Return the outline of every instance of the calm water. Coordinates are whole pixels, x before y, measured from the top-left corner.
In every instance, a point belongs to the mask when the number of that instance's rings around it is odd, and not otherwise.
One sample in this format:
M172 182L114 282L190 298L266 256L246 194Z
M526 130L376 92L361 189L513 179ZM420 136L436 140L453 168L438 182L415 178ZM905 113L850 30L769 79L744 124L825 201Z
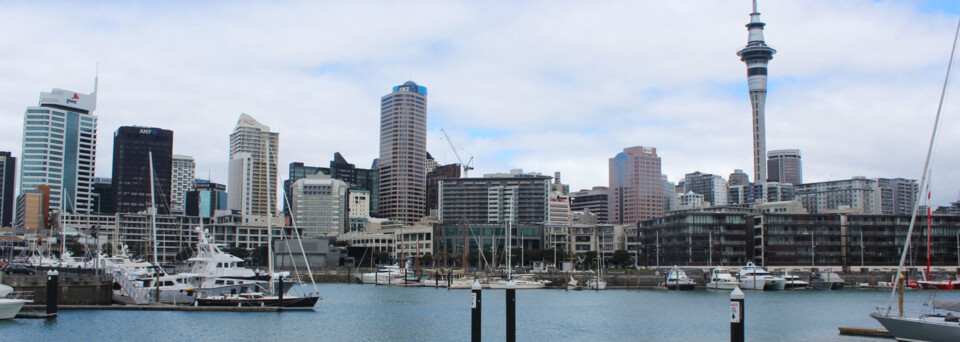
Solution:
M470 291L440 289L328 284L318 285L324 298L314 312L250 313L95 311L62 311L56 320L16 320L0 322L0 341L80 341L99 340L118 341L195 340L224 341L285 340L370 341L469 341L470 327ZM728 302L729 292L673 292L654 290L615 290L599 291L528 290L517 292L517 334L520 341L553 340L576 341L714 341L729 340ZM837 336L839 326L881 327L866 315L878 306L885 306L890 292L845 290L832 292L818 291L746 292L746 334L749 341L882 341ZM483 324L485 340L498 341L505 339L504 291L483 290ZM929 292L913 292L906 295L907 312L918 313ZM938 294L938 299L960 299L960 292Z

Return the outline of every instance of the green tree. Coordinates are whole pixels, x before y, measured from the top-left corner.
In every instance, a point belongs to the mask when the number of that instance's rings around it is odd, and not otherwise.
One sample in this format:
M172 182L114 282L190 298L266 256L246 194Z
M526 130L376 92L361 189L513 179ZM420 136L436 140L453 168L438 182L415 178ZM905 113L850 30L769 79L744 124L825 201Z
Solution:
M584 269L589 269L596 265L597 253L596 251L586 251L588 252L584 253L583 258Z
M421 267L425 267L433 264L433 259L434 259L432 254L428 252L427 252L420 257L420 263Z
M632 254L625 250L615 250L612 256L612 262L620 268L625 268L631 265L632 261Z

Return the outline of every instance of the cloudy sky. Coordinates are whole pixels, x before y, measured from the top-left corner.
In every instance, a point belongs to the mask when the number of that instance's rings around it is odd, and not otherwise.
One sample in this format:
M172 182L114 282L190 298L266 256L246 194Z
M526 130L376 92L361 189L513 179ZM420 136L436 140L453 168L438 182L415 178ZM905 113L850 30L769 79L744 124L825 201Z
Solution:
M186 2L0 2L0 149L20 154L24 108L37 104L39 93L57 87L89 94L99 62L99 128L97 176L110 177L113 133L121 125L155 126L175 131L175 153L195 156L200 177L226 183L229 135L241 113L248 113L281 134L281 173L291 161L325 166L337 151L360 167L367 168L378 153L379 98L409 79L429 88L428 149L442 164L457 162L440 129L446 129L463 158L473 157L477 174L520 168L552 175L557 170L573 190L607 184L607 161L626 146L656 146L665 172L673 182L694 170L727 176L735 169L751 170L750 112L745 68L734 53L746 43L750 1L552 1L398 2L364 1L262 3L238 1ZM768 149L802 149L805 182L845 179L854 176L920 178L960 7L950 1L760 0L767 43L779 50L771 62L766 121ZM947 97L932 177L934 204L945 204L960 197L960 92L953 86Z

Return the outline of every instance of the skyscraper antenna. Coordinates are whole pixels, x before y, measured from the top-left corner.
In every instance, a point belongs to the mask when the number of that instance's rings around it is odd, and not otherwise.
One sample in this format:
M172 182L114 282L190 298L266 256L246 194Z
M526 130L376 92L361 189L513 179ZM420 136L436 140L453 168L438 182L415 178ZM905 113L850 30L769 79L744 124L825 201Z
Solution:
M755 0L753 0L753 13L757 13L758 12L757 7L757 1Z
M98 85L99 69L99 62L98 60L96 64L95 75L95 85L93 93L94 101L94 108L96 108L97 100Z

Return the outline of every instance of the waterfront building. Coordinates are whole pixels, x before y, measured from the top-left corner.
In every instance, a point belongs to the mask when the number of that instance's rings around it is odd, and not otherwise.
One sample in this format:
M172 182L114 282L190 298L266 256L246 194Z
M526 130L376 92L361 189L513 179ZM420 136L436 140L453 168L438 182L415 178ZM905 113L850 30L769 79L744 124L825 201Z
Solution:
M447 164L449 165L437 166L432 170L427 173L426 178L426 204L429 214L433 214L435 215L439 205L439 188L438 181L441 179L451 179L460 178L461 174L461 166L458 164Z
M609 259L615 250L621 249L621 245L617 243L620 239L617 233L624 230L617 230L614 225L606 224L556 224L548 223L544 228L544 246L548 249L555 249L559 255L558 259L565 259L569 252L571 245L575 254L582 255L588 252L594 252L599 255L601 250L605 258Z
M788 183L766 182L762 183L757 183L733 186L728 189L728 204L734 205L739 204L745 204L771 202L792 201L795 197L795 190L793 185Z
M187 192L185 198L185 212L186 216L208 217L214 217L218 211L224 211L228 210L227 204L228 198L225 185L211 182L206 180L196 180L193 186L193 190Z
M919 190L919 183L915 180L900 178L888 179L890 178L877 178L877 184L880 189L881 205L881 213L885 215L911 215L917 199Z
M660 157L656 153L656 148L638 146L626 148L613 158L609 158L609 186L610 192L608 204L608 223L615 224L631 224L644 220L662 216L664 212L663 187Z
M275 213L277 205L275 200L276 196L277 158L279 139L279 133L271 132L269 127L257 121L248 114L241 114L233 132L230 136L230 150L228 192L228 209L237 210L243 215L267 216ZM268 209L268 201L272 207Z
M876 180L863 177L854 177L852 179L802 184L795 186L796 194L806 209L813 213L819 213L830 210L851 209L860 211L866 214L881 214L881 193Z
M50 201L51 187L44 185L40 185L33 189L21 189L16 201L16 222L14 227L20 229L30 229L32 230L41 229L45 230L51 228L50 219Z
M746 64L752 115L752 128L754 176L754 181L761 182L767 179L767 173L765 161L766 154L765 135L765 105L767 90L767 65L777 51L766 45L763 36L764 23L760 19L760 14L757 10L756 1L753 2L753 11L750 15L751 19L746 26L749 32L747 45L736 52L742 62Z
M93 206L93 183L96 161L97 131L97 116L93 115L96 105L96 90L88 95L62 89L54 89L50 92L41 92L38 106L27 107L24 117L23 136L19 189L22 191L34 189L41 185L49 187L49 209L61 212L89 213Z
M174 154L172 158L171 185L171 207L178 207L183 208L186 204L186 196L187 192L193 190L193 186L195 181L195 175L196 165L193 156L179 155Z
M804 266L815 267L838 266L846 268L857 267L895 266L899 264L911 217L907 215L887 215L850 213L804 214L765 213L756 221L757 263L772 266ZM931 224L930 253L931 265L938 266L956 267L958 252L956 236L960 233L960 215L933 215ZM908 253L906 265L927 265L927 229L919 229L927 226L927 215L918 215L911 246L916 252Z
M598 223L607 223L608 219L608 215L609 187L596 186L589 190L581 190L570 194L570 206L572 211L577 212L589 212L595 215Z
M154 205L159 214L166 214L170 212L169 206L171 198L168 192L171 187L171 182L173 139L173 132L169 130L150 127L128 126L120 126L114 134L113 167L112 179L113 185L114 212L121 213L130 213L141 212ZM153 168L153 176L150 167L151 163ZM150 158L152 152L152 163Z
M784 150L773 150L768 152L767 167L768 174L767 181L771 182L786 183L794 185L802 184L802 167L801 154L799 149L786 149Z
M364 248L368 248L373 253L387 253L393 256L397 246L396 239L396 235L392 233L387 233L380 231L351 231L337 236L337 241L345 243L351 247ZM368 256L366 261L369 261L372 256Z
M422 220L416 224L397 229L393 229L390 231L395 237L396 245L395 250L399 259L412 262L417 253L422 257L428 254L435 255L433 250L434 244L433 240L436 221L432 222L429 220ZM428 266L422 264L421 262L421 266Z
M97 177L94 179L93 190L94 201L93 204L93 213L100 214L111 214L116 212L114 210L115 206L115 202L113 198L113 191L112 178L101 177Z
M402 85L394 87L392 92L381 98L380 152L378 162L378 167L380 179L379 212L380 217L413 224L426 214L426 138L427 116L427 88L408 80Z
M731 187L739 185L745 185L750 184L749 176L740 169L735 169L734 172L729 175L728 183L728 187Z
M498 177L444 179L439 180L439 203L438 218L441 223L486 223L505 224L511 221L516 224L521 223L542 223L547 220L548 202L551 176L517 177Z
M284 191L286 199L284 206L285 215L290 213L286 201L290 200L290 190L293 183L310 175L326 175L333 179L337 179L346 183L349 187L351 192L356 191L365 191L369 193L369 215L376 217L379 215L379 206L378 202L379 186L379 173L376 167L369 169L364 169L358 168L353 164L348 163L341 154L337 152L328 167L323 167L307 166L300 162L294 162L289 164L289 176L284 182Z
M153 232L152 223L153 217L145 213L85 214L74 214L64 213L57 216L57 224L61 226L73 227L79 230L88 232L97 231L98 243L104 246L109 243L111 248L117 248L121 245L126 245L134 256L141 257L148 260L152 259L153 253ZM196 249L197 237L195 228L199 226L201 218L178 215L159 214L155 216L157 243L157 259L162 263L183 262L194 254ZM203 218L203 224L207 229L211 229L213 220L209 218ZM220 240L214 240L218 243L225 243Z
M753 245L753 227L748 218L752 210L748 208L722 207L713 207L709 209L680 210L667 213L664 217L643 221L638 224L638 236L641 248L641 259L648 266L658 265L663 266L715 265L742 266L752 257Z
M16 199L14 190L15 186L16 158L9 152L4 151L0 153L0 227L12 227L14 215L14 206Z
M348 188L345 182L327 177L321 176L309 176L295 182L292 187L291 212L298 225L303 232L305 237L334 236L346 231L349 220L347 208L347 194Z
M721 206L727 204L727 182L722 176L702 173L698 171L685 175L684 184L684 192L691 192L702 195L704 202L714 206Z
M353 260L347 256L347 251L346 247L339 247L334 245L335 239L330 237L318 237L298 240L294 239L275 239L273 248L275 268L277 269L290 270L305 269L308 265L314 269L323 268L335 268L343 266L353 266Z

